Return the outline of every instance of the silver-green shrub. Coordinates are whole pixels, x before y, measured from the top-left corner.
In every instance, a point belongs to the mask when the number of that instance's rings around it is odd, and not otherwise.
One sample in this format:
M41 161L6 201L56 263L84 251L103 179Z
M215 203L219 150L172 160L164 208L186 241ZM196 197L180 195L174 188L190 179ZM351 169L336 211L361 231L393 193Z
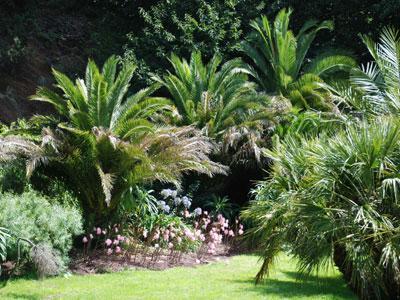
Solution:
M0 194L0 226L7 228L14 238L10 238L7 244L7 260L17 260L18 256L17 249L17 238L22 238L30 240L35 244L45 244L51 247L64 264L68 263L68 254L71 249L74 236L82 233L82 220L80 212L77 208L68 206L63 206L57 203L53 203L48 199L41 195L33 191L29 191L22 194L18 195L8 193ZM21 256L30 258L31 246L26 243L21 243Z

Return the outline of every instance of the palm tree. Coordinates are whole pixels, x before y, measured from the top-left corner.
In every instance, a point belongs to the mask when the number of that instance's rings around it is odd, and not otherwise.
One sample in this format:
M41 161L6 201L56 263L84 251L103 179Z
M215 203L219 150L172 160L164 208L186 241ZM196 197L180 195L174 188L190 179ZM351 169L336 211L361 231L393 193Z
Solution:
M173 54L170 59L174 73L169 72L163 76L154 76L153 79L168 90L171 102L175 105L177 111L175 115L174 122L179 125L192 125L200 129L205 135L214 139L220 144L222 152L228 152L231 148L235 149L236 158L240 157L245 153L252 153L259 159L259 144L264 130L268 125L272 114L266 109L269 101L265 95L258 94L255 89L255 84L248 81L248 72L240 59L233 59L222 64L221 56L217 54L206 64L202 62L201 52L192 52L190 62Z
M300 260L299 269L304 272L311 272L334 262L347 280L362 299L372 298L395 299L400 295L400 229L399 211L400 121L395 118L379 118L369 123L355 123L331 137L322 135L320 138L302 139L288 135L283 143L279 143L274 150L267 153L274 161L271 178L260 184L255 191L256 198L243 216L255 225L248 237L259 250L264 262L257 276L258 281L267 273L274 258L278 253L289 246L291 253Z
M188 126L178 128L164 125L163 121L173 109L168 100L149 96L157 88L157 84L126 97L134 69L132 65L124 65L118 74L118 60L112 56L104 65L101 72L93 62L89 60L84 81L79 79L74 83L65 75L55 70L53 72L60 94L45 88L39 88L32 99L51 103L65 122L43 130L41 145L11 136L3 139L1 151L6 158L16 153L28 158L28 174L37 169L63 179L76 193L86 214L98 221L114 212L117 208L125 192L133 186L158 180L178 184L183 173L191 171L204 173L210 176L216 173L225 173L227 168L209 160L208 155L212 150L212 143L192 127Z
M251 22L251 27L255 30L242 45L242 50L252 63L252 67L248 70L267 94L287 97L296 106L302 109L314 108L320 110L332 110L332 105L325 99L328 91L322 84L327 77L338 71L348 70L356 64L351 57L340 54L336 51L319 55L311 59L309 63L307 57L310 47L318 32L325 29L332 30L334 24L330 21L324 21L320 23L313 21L307 21L296 35L289 29L290 17L292 13L292 9L282 9L277 15L273 24L264 16L257 20Z
M374 60L358 68L354 68L351 73L350 82L336 82L332 85L332 90L337 97L339 102L344 103L351 111L365 115L397 114L400 110L400 35L399 31L393 28L387 27L383 29L378 43L376 43L369 37L365 35L360 35L369 52Z

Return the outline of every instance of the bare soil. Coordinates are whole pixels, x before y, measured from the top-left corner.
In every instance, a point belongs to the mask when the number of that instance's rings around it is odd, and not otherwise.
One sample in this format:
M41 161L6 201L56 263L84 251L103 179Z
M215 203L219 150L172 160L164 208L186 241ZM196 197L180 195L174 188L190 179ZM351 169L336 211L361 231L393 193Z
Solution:
M130 269L145 268L155 270L161 270L181 266L190 267L228 259L230 255L228 247L220 246L217 250L216 254L212 255L205 253L183 253L176 251L150 249L140 253L126 253L119 255L107 255L102 251L95 251L85 255L81 254L73 258L70 269L73 273L83 275L100 273L115 272Z

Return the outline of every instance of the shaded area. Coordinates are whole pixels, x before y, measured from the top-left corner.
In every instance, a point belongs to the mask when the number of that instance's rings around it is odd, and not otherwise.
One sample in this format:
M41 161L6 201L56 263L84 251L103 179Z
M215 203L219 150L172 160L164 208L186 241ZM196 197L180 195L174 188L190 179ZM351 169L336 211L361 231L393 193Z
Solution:
M342 278L338 277L323 277L311 275L305 275L300 277L299 273L291 271L284 271L283 274L290 278L289 280L277 279L272 278L266 279L263 284L255 285L253 279L247 280L234 280L233 282L241 284L245 291L257 293L261 295L276 295L285 298L291 298L296 299L299 297L311 297L313 296L328 297L332 296L332 298L339 299L341 298L346 299L351 298L352 294L347 288Z

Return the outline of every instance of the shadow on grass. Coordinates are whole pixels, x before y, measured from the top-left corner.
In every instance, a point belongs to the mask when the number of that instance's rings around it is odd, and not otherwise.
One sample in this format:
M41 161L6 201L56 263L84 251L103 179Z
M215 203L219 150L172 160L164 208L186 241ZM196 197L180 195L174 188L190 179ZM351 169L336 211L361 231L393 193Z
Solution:
M12 293L13 292L3 295L6 296L8 297L6 298L14 299L18 299L33 300L37 300L41 299L41 298L37 296L33 296L28 294Z
M351 292L340 277L321 277L310 275L305 275L299 276L299 273L295 272L281 272L291 279L281 279L281 280L270 278L265 279L262 283L256 285L254 279L242 280L234 280L235 283L243 284L243 290L268 296L272 296L275 295L284 298L291 298L295 299L298 297L323 297L321 296L331 297L337 299L356 299L355 295Z

